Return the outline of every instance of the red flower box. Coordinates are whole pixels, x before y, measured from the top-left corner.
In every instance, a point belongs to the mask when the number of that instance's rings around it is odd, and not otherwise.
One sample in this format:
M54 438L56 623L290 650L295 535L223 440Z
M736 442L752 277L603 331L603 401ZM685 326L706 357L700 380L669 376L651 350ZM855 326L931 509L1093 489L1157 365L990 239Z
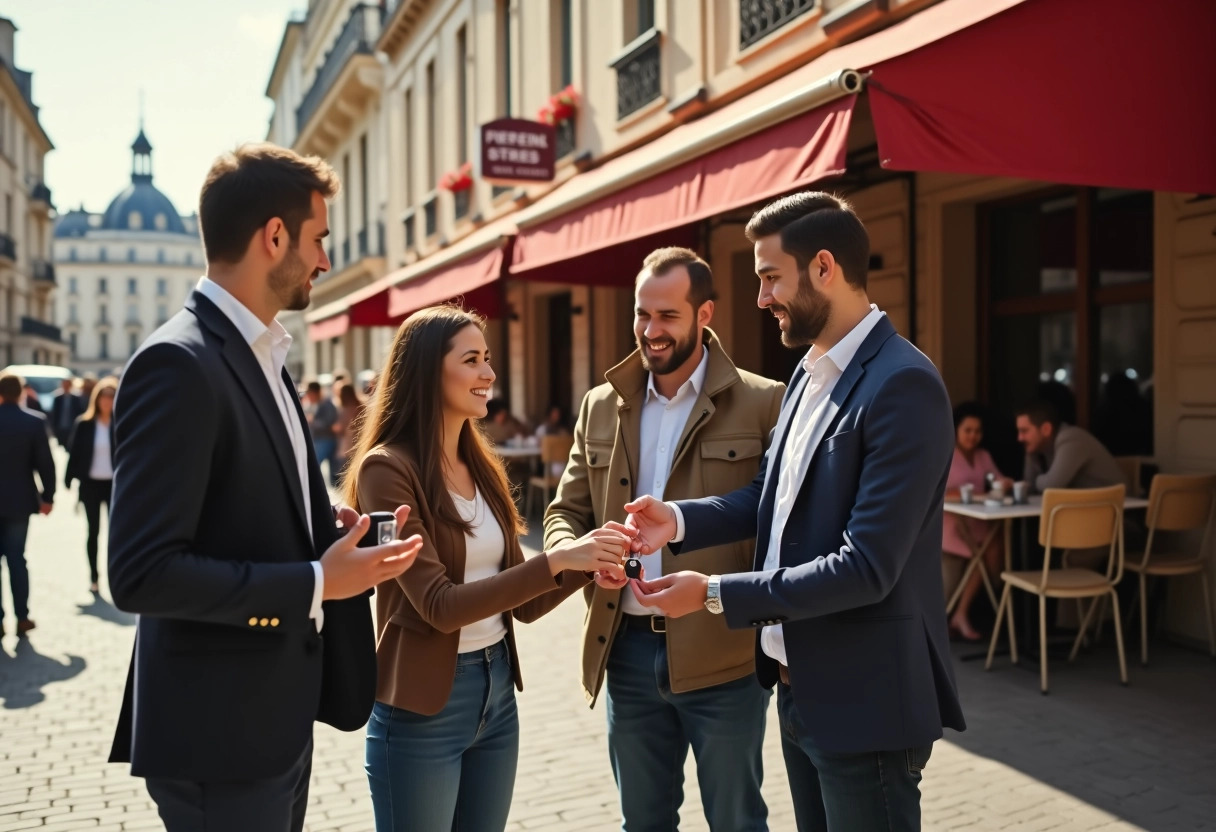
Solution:
M457 169L443 174L439 183L440 188L454 193L469 190L473 186L472 173L472 162L466 162Z

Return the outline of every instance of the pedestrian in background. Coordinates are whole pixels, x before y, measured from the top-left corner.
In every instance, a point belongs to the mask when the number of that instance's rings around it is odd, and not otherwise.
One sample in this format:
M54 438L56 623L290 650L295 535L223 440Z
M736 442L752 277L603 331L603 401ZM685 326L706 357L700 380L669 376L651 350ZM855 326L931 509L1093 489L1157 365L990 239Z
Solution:
M86 549L90 572L90 592L99 593L98 546L101 508L104 503L108 514L111 497L113 473L112 436L112 414L118 383L116 377L105 377L94 388L87 409L77 421L69 441L69 457L65 474L65 487L70 489L75 481L79 481L79 500L85 509L88 527Z

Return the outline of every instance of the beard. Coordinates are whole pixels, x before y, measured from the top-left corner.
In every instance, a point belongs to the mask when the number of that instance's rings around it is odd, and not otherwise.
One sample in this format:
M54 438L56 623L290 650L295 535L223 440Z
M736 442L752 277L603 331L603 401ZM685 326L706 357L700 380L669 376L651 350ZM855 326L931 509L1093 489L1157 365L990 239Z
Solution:
M651 341L639 335L637 339L644 368L655 375L661 376L672 373L684 364L694 353L698 345L697 326L695 320L685 339L677 340L667 338ZM657 345L668 344L672 345L662 353L654 357L647 357L646 345Z
M283 262L273 269L269 275L269 286L284 310L299 311L307 308L310 301L310 293L309 278L318 276L319 271L315 271L310 275L299 254L296 245L290 245Z
M800 269L798 294L786 305L772 303L768 309L774 313L781 312L785 314L787 326L781 333L782 344L788 348L809 346L817 339L830 320L831 308L830 302L824 294L815 289L810 279L809 270Z

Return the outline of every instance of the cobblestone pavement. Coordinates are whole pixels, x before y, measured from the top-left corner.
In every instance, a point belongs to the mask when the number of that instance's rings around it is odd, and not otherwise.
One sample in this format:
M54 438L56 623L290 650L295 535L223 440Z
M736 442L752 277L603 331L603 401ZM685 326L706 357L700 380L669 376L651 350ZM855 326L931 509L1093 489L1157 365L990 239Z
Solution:
M1120 688L1110 638L1070 666L1054 663L1051 696L1039 696L1037 666L1012 667L1004 657L986 674L974 646L958 647L955 658L970 730L937 743L923 783L924 826L931 830L1216 830L1216 663L1201 653L1157 644L1150 668L1131 665L1131 687ZM63 494L50 518L33 518L28 549L33 588L31 611L39 626L28 640L17 641L5 582L8 634L0 646L0 830L132 830L160 828L145 787L122 767L105 763L132 642L132 619L87 592L83 515L72 512L72 497ZM619 827L615 789L607 760L603 709L587 710L577 684L578 638L582 617L581 600L574 598L539 623L521 628L520 645L526 689L519 697L523 745L509 830L609 830ZM359 735L318 727L308 830L373 830ZM766 737L766 790L773 831L795 829L782 763L774 708ZM705 830L690 756L682 830Z

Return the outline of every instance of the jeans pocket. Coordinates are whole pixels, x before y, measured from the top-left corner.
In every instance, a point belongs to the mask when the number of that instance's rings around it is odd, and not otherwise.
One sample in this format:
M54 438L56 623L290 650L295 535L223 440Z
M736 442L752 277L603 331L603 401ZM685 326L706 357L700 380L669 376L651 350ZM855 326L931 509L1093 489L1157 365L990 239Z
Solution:
M932 745L924 747L906 749L905 753L906 755L907 768L909 773L918 774L922 772L926 766L932 751Z

